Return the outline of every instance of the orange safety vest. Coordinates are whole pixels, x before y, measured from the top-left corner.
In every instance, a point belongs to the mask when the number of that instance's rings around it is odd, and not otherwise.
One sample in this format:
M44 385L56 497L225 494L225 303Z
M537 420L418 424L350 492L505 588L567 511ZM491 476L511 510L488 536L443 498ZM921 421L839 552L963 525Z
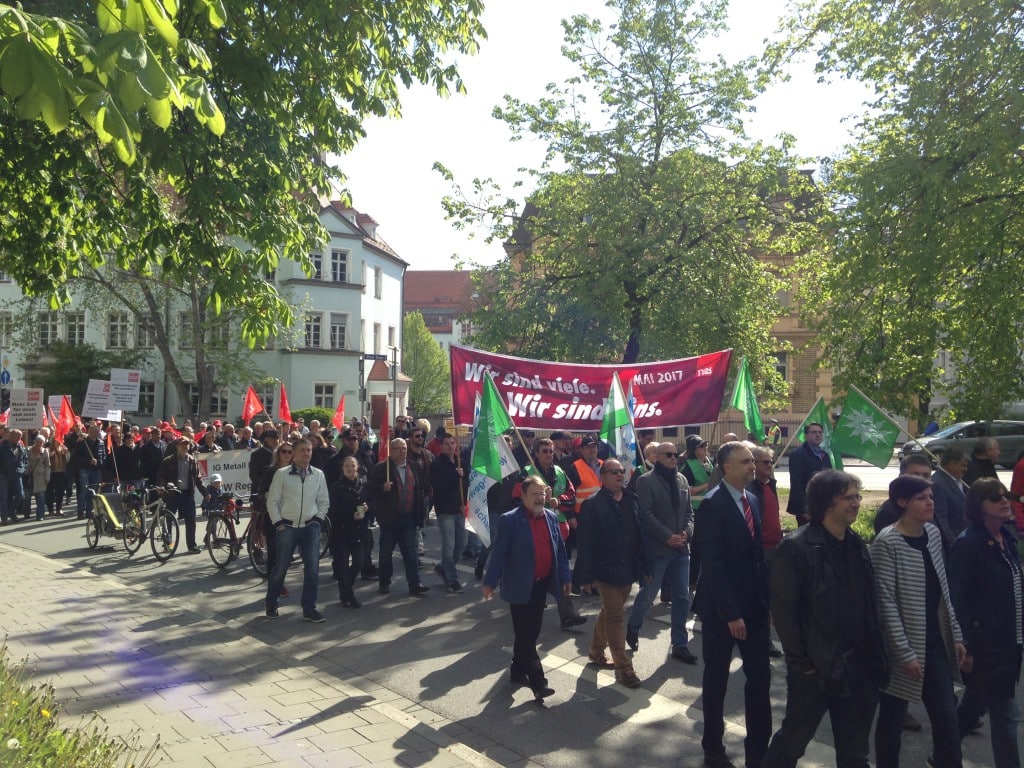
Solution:
M581 487L576 488L576 501L575 505L576 513L579 514L581 509L582 503L588 498L596 493L601 488L601 482L599 477L587 463L582 458L573 463L579 475ZM604 464L599 459L599 465Z

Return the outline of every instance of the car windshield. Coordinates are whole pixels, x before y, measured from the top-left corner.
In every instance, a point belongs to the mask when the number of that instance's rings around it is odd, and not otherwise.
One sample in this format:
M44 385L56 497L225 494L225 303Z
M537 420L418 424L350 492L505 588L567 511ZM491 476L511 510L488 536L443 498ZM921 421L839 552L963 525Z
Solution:
M927 437L935 439L948 437L970 425L970 422L963 422L954 424L935 433Z

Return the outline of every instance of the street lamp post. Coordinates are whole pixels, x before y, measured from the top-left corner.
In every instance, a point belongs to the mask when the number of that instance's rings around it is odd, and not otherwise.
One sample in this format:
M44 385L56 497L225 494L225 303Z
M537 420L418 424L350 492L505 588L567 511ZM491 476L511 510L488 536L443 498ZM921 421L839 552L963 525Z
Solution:
M393 423L397 419L398 413L397 388L398 360L398 347L391 347L392 356L391 367L393 386L393 402L392 419Z

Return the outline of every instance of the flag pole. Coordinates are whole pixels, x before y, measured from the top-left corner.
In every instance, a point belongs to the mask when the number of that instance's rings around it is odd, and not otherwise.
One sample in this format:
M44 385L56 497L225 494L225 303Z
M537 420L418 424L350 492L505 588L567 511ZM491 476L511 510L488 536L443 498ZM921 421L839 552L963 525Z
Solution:
M461 451L458 433L458 428L456 427L453 432L456 448L455 459L456 469L462 469L461 460ZM465 508L466 504L465 492L463 480L461 476L458 483L460 491L460 508Z

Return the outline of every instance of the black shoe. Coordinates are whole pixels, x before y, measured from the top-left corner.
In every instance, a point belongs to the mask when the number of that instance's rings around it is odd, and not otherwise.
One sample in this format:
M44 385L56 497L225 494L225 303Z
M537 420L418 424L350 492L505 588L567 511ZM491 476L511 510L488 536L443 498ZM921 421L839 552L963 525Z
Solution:
M734 762L729 758L727 754L723 752L719 753L706 753L704 757L704 765L708 768L735 768Z
M352 609L358 609L361 607L361 603L355 597L349 598L351 599L341 601L341 606Z
M477 580L481 580L483 577L484 570L482 566L477 565L474 570L474 575Z
M670 594L665 592L661 592L660 597L660 602L663 604L671 604L672 600Z
M541 685L536 687L532 687L532 690L536 699L540 700L553 695L556 692L551 688L545 685Z
M434 567L434 572L438 575L439 575L443 576L444 574L443 568L441 564L436 564Z
M192 546L194 547L189 547L187 551L190 554L197 554L202 552L201 548L197 546Z
M279 614L277 607L268 607L265 612L266 618L270 619L274 619L278 618Z
M325 620L325 618L318 610L314 609L308 613L304 613L303 618L304 621L315 623L323 623Z
M581 588L577 585L573 585L570 590L570 596L578 598L582 596L582 592Z
M415 596L422 596L429 592L430 588L428 585L418 584L410 587L410 595Z
M696 664L698 660L696 656L690 652L687 646L677 646L672 648L671 655L674 658L691 665Z
M379 594L386 595L390 593L390 584L381 582L378 589Z
M567 617L561 620L561 628L564 630L568 630L586 623L587 617L577 615Z
M462 586L458 582L454 582L446 585L445 587L446 591L452 594L462 594L463 590Z
M984 720L981 718L977 718L973 723L963 727L962 732L964 734L974 733L981 729L984 724Z
M626 642L631 651L637 652L639 645L639 640L638 631L632 628L627 626L626 631Z
M781 658L783 655L782 651L771 641L769 648L769 658Z

